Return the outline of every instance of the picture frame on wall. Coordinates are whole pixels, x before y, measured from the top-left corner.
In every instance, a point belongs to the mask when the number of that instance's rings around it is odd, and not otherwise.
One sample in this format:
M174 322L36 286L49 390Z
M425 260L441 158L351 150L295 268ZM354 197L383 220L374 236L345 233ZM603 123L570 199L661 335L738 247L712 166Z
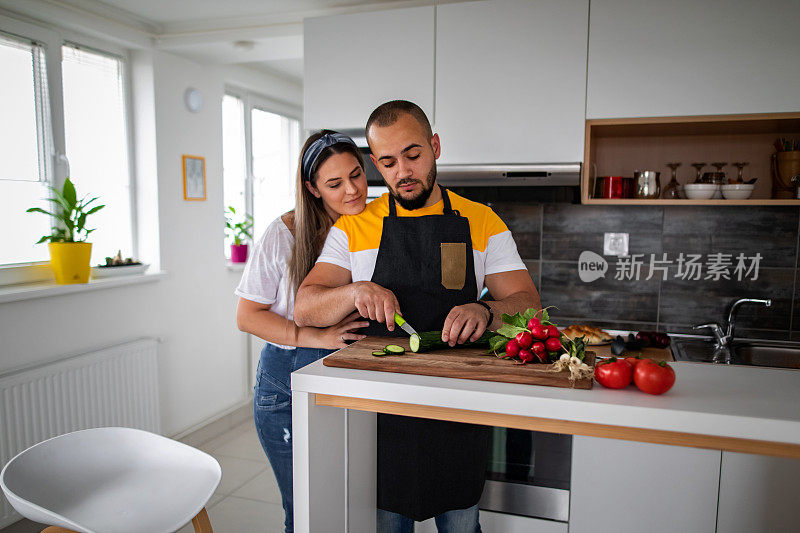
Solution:
M182 155L184 201L206 201L206 186L205 163L204 157L188 155Z

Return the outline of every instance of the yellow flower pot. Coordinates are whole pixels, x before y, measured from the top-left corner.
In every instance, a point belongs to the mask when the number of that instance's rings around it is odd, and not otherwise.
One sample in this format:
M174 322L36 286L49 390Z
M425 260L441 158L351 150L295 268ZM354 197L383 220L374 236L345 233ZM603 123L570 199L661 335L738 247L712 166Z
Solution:
M90 272L91 243L81 242L58 242L54 243L49 243L50 261L51 267L54 273L55 279L58 284L67 284L88 283Z

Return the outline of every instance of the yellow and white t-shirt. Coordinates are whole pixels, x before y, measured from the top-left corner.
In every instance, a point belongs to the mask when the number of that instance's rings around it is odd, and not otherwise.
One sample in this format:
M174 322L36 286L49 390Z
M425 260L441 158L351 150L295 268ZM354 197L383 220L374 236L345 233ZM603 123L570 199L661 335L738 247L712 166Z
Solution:
M323 249L317 261L337 265L350 271L352 282L372 280L382 233L383 220L389 213L389 194L387 193L368 204L363 212L358 215L344 215L339 218L330 231ZM466 199L448 190L452 208L468 219L470 228L476 281L479 296L483 289L485 275L527 269L520 257L511 233L501 219L488 206ZM406 210L397 204L397 216L415 216L442 215L444 204L441 200L432 206L411 211Z

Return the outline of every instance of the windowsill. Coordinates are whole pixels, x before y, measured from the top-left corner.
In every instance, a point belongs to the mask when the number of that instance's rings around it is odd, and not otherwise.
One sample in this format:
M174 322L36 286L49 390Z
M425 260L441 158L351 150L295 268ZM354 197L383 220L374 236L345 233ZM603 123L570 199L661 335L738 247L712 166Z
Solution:
M232 263L229 259L226 264L229 271L242 272L244 269L246 263Z
M154 282L163 279L167 276L166 272L149 273L98 279L91 279L87 284L76 284L60 285L51 281L26 284L12 285L0 287L0 303L5 303L47 297L64 295L131 285Z

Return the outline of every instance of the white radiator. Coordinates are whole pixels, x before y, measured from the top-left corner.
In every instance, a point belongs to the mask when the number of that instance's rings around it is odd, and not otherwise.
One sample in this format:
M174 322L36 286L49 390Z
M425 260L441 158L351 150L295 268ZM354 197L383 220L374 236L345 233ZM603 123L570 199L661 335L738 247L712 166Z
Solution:
M160 420L158 386L157 339L146 338L109 347L83 354L64 358L55 362L0 375L0 468L18 453L39 442L71 431L106 426L121 426L141 429L160 434ZM4 497L0 494L0 529L20 518Z

